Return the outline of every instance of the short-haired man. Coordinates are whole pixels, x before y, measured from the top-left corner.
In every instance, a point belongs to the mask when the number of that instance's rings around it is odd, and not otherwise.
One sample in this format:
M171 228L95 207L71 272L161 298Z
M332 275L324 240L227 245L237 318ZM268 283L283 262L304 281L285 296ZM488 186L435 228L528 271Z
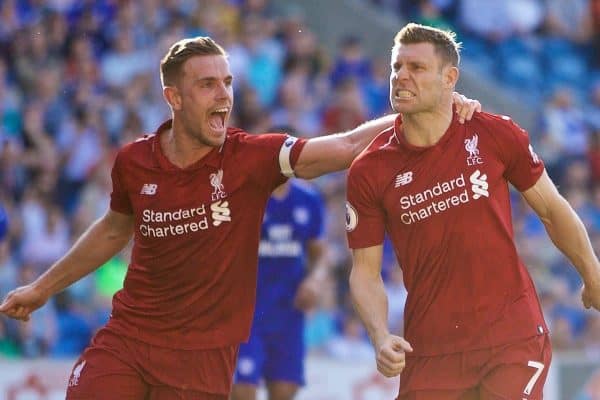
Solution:
M397 34L391 56L390 101L395 111L400 113L395 125L378 136L352 164L348 179L347 229L354 262L350 278L351 292L356 309L367 328L376 352L377 369L386 376L402 374L398 399L457 400L540 399L551 356L548 332L531 278L518 256L513 237L508 182L519 190L544 223L553 242L574 263L585 284L582 296L584 306L600 309L600 266L593 252L584 226L545 173L543 164L530 145L527 134L507 117L480 112L462 126L453 115L452 94L459 75L459 48L452 33L410 23ZM394 246L408 292L405 314L405 337L394 336L387 328L387 300L380 274L384 231L388 234Z

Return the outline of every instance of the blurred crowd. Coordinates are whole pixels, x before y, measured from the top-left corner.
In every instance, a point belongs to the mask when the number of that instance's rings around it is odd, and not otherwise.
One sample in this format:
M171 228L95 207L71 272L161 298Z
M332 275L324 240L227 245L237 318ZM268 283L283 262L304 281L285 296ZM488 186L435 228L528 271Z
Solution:
M372 58L356 35L341 36L335 53L327 53L297 7L276 8L267 0L0 0L0 202L6 208L9 220L8 237L0 243L0 299L13 287L30 282L67 251L73 241L109 207L110 169L117 148L142 134L154 131L170 114L161 92L158 70L159 60L173 42L184 37L209 34L227 49L234 79L235 103L232 124L254 133L284 130L305 137L346 130L365 120L388 112L388 60ZM582 69L575 81L558 81L554 91L542 92L545 103L537 102L541 124L531 135L553 178L589 227L596 250L600 250L600 85L589 87L595 66L593 25L574 23L570 18L590 19L592 12L573 7L558 7L564 3L593 6L598 1L524 1L466 0L410 1L372 0L382 7L391 7L405 18L460 30L466 57L484 69L500 66L477 59L502 54L488 49L514 42L524 45L549 38L574 52L574 60ZM52 299L25 324L0 319L0 356L27 357L74 357L86 346L91 336L108 318L112 296L122 285L131 246L94 273ZM557 350L581 349L600 355L600 314L584 311L578 299L579 278L573 268L551 245L540 222L516 194L514 198L515 229L519 248L536 282ZM327 239L334 271L317 309L309 313L306 334L309 349L343 359L372 359L371 349L361 323L352 311L347 288L350 259L344 228L345 172L315 179L327 202ZM384 278L390 301L390 327L400 334L406 291L391 248L386 244L384 258ZM499 4L518 3L541 14L537 25L525 20L511 30L496 22L485 24L484 12L499 19ZM539 47L540 73L548 73L560 59L547 60ZM591 92L589 100L580 103L582 87ZM512 67L513 60L505 59L502 65Z

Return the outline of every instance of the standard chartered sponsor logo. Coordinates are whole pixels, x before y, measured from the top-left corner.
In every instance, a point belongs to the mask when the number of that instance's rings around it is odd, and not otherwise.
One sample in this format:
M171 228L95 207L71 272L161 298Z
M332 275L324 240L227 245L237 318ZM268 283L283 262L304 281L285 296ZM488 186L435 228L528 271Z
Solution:
M407 211L401 214L400 218L403 223L409 225L426 219L437 214L439 214L453 207L468 203L471 199L471 195L467 187L464 174L462 174L456 178L437 183L432 187L417 193L400 197L400 204L402 209ZM489 197L488 189L487 174L482 174L480 170L477 170L468 177L471 184L472 199L476 200L483 196Z
M183 235L208 229L210 227L206 204L203 204L197 207L165 211L157 211L150 209L144 209L142 212L142 222L139 226L140 234L145 237L161 238L166 237ZM231 221L230 211L227 201L218 201L210 205L212 221L212 225L218 226L224 222Z
M477 169L470 177L470 181L472 184L473 198L478 199L482 196L489 197L488 188L487 175L482 173Z
M213 224L214 226L218 226L222 223L231 221L230 210L228 205L228 201L218 201L211 204L210 208L212 212Z

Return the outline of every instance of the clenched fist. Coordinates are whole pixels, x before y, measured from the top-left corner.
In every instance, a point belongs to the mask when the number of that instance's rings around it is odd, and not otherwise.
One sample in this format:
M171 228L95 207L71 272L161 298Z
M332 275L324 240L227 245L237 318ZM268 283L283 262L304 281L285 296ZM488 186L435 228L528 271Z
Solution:
M375 345L377 367L378 371L383 375L387 377L393 377L399 375L405 367L405 353L414 351L411 346L403 337L389 334L381 341Z

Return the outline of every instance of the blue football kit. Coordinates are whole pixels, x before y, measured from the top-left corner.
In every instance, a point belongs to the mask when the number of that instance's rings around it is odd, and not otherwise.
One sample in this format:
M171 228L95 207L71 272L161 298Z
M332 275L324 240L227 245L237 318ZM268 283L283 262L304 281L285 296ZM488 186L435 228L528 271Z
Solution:
M302 311L295 308L293 304L296 293L307 272L307 250L309 241L322 238L324 228L323 213L323 202L318 192L304 183L292 181L286 195L281 200L272 196L268 202L263 222L259 250L259 259L256 306L251 334L248 342L240 345L236 375L236 382L259 385L261 377L268 381L284 381L304 385L304 358L305 354L304 333L304 315Z

